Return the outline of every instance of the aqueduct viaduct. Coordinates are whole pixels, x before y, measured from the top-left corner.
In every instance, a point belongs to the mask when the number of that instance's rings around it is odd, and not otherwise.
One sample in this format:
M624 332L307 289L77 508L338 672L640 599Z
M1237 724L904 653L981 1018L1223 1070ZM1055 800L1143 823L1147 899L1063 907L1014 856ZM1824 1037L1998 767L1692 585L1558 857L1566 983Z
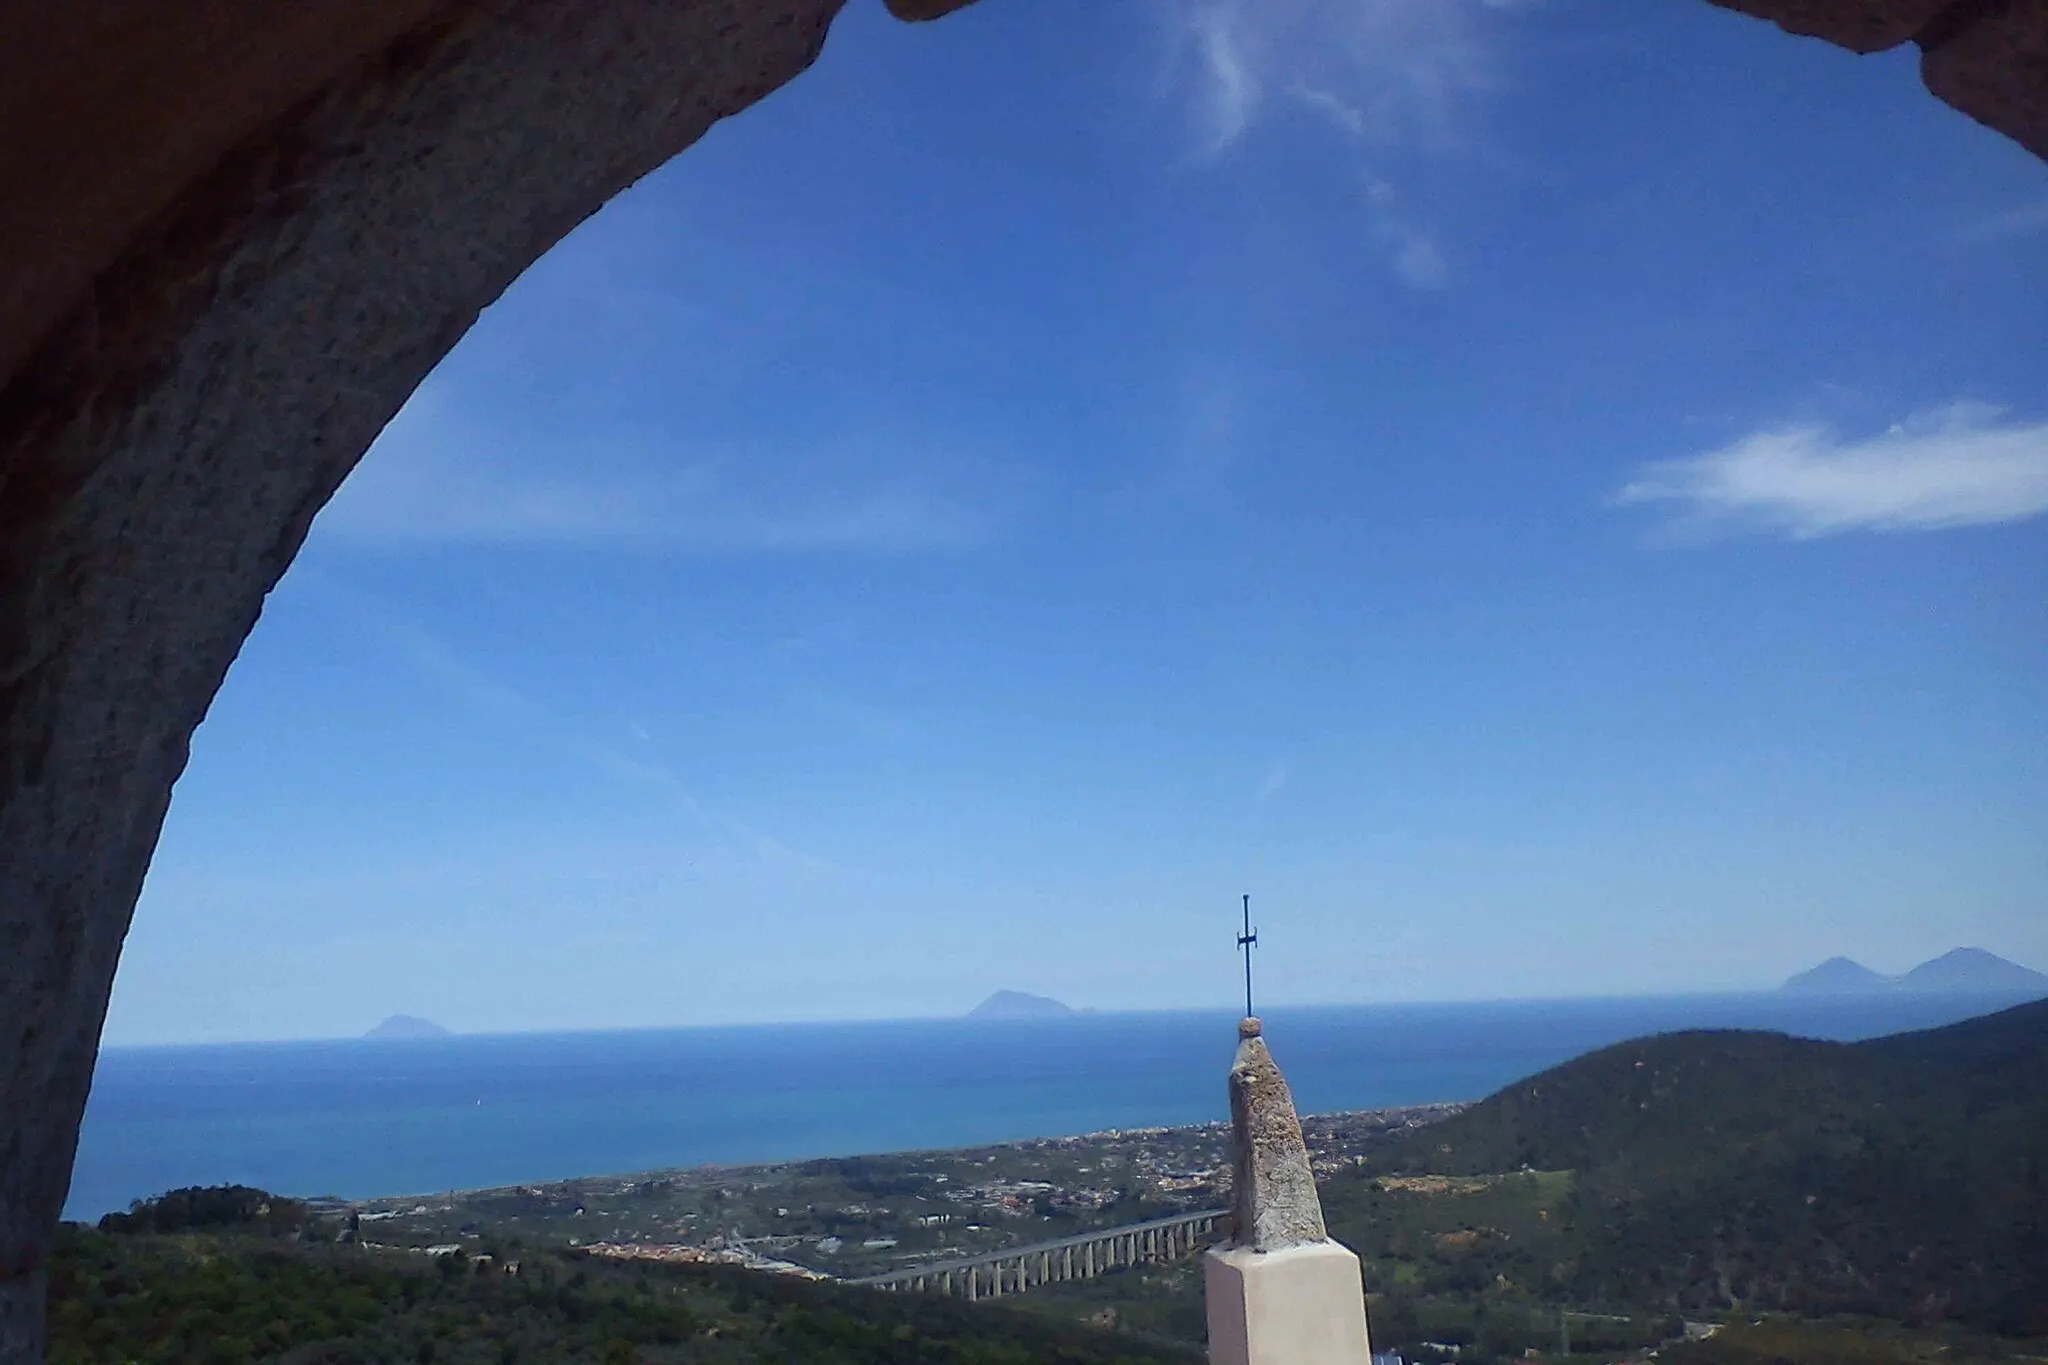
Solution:
M1206 1209L976 1256L919 1264L849 1282L881 1289L939 1294L974 1299L1020 1293L1043 1284L1091 1278L1118 1268L1174 1261L1198 1251L1229 1218L1229 1210Z
M810 64L841 0L19 0L0 9L0 1365L40 1360L45 1258L62 1205L117 957L192 733L315 514L422 378L522 269L615 194ZM1715 0L1860 53L1918 43L1927 88L1958 110L2048 158L2048 0ZM935 18L966 0L887 0L903 19Z

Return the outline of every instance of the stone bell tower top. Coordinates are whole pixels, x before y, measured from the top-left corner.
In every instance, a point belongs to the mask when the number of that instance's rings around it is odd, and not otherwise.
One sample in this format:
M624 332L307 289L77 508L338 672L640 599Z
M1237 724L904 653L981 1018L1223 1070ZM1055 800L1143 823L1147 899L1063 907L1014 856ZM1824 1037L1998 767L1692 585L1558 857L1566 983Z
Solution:
M1228 1079L1235 1152L1233 1224L1230 1240L1204 1254L1204 1280L1210 1365L1368 1365L1371 1359L1360 1261L1351 1251L1328 1238L1301 1125L1289 1089L1266 1044L1259 1019L1247 1016L1239 1025L1239 1043Z
M1289 1087L1269 1052L1258 1018L1245 1018L1238 1027L1240 1041L1228 1080L1235 1155L1232 1245L1264 1252L1326 1240L1327 1234L1302 1130Z

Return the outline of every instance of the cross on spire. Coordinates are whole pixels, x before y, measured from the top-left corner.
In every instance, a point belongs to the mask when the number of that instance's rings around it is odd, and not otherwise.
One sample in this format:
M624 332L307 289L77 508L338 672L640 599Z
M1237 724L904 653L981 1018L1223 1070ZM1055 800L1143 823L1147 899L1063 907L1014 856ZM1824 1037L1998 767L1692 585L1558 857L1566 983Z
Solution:
M1249 919L1249 893L1243 895L1243 929L1236 941L1244 957L1245 981L1246 1019L1254 1016L1252 988L1252 948L1257 945L1258 936Z

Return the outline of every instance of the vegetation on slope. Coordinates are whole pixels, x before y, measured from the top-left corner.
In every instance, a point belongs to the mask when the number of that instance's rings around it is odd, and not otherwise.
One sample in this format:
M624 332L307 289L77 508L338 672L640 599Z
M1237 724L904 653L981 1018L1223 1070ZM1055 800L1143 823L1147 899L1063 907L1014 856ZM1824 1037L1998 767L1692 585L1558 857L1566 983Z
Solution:
M125 1233L66 1227L52 1263L51 1365L126 1362L287 1362L291 1365L421 1362L425 1365L504 1365L522 1361L712 1365L801 1362L823 1365L1037 1365L1188 1365L1198 1354L1012 1313L999 1306L881 1293L721 1267L606 1263L571 1251L489 1246L437 1257L306 1239L277 1231L270 1211L290 1201L255 1200L247 1223L225 1229L213 1212L241 1198L195 1199L180 1191L163 1220L204 1223L209 1232ZM158 1211L144 1205L139 1226L154 1227Z
M98 1224L100 1231L118 1233L173 1233L231 1229L250 1233L285 1234L301 1232L310 1222L309 1210L303 1202L272 1195L260 1189L238 1185L179 1188L152 1199L136 1201L127 1212L107 1214Z
M1324 1189L1333 1232L1369 1257L1397 1256L1421 1268L1418 1290L1513 1286L1559 1302L1657 1305L1678 1313L1738 1308L1877 1315L1904 1321L1960 1320L2015 1334L2048 1332L2048 1001L1940 1029L1843 1045L1751 1032L1688 1032L1618 1044L1516 1084L1458 1116L1401 1138ZM1435 1192L1417 1176L1490 1177L1546 1171ZM1447 1210L1458 1210L1459 1229L1439 1227Z
M2029 1346L2025 1355L2011 1350L2013 1343L1960 1332L1914 1332L1884 1323L1850 1320L1815 1322L1772 1319L1734 1325L1705 1339L1678 1344L1659 1352L1664 1365L1873 1365L1984 1365L1989 1362L2033 1362L2042 1358Z
M1789 1360L1856 1365L2007 1359L2005 1347L1955 1328L1964 1323L2016 1335L2048 1332L2048 1002L1929 1032L1842 1046L1748 1032L1674 1034L1611 1047L1510 1087L1457 1117L1398 1136L1322 1187L1331 1231L1365 1257L1376 1343L1409 1351L1428 1341L1462 1345L1461 1365L1518 1359L1529 1349L1588 1365L1632 1355L1681 1333L1685 1317L1734 1317L1737 1324L1709 1341L1666 1349L1674 1365L1764 1365ZM1155 1339L1201 1340L1198 1266L1145 1267L991 1304L891 1296L717 1268L608 1264L568 1250L468 1242L486 1261L317 1243L324 1220L259 1190L184 1190L65 1236L54 1266L53 1361L509 1362L1151 1362L1200 1358ZM1824 1324L1749 1320L1768 1312L1864 1315ZM1117 1324L1120 1334L1089 1330L1074 1319Z

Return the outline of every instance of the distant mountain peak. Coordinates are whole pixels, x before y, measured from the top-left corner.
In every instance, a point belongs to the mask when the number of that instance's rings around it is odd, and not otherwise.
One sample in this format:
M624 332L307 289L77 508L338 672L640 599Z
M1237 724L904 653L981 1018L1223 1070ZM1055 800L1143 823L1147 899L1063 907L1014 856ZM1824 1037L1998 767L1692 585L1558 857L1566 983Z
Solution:
M1920 991L2048 992L2048 976L2019 965L1980 948L1963 946L1914 968L1898 980L1904 989Z
M1922 964L1899 977L1884 976L1840 955L1787 979L1781 990L1798 993L1912 992L1999 995L2048 995L2048 977L1980 948L1960 947Z
M415 1016L398 1014L390 1016L362 1036L368 1039L386 1040L444 1038L453 1036L449 1030L429 1020Z
M1836 956L1812 968L1792 976L1781 986L1784 991L1802 993L1832 993L1887 989L1892 986L1892 980L1844 956Z
M1012 990L998 990L968 1013L969 1018L1035 1018L1068 1015L1076 1012L1069 1006L1053 998Z

